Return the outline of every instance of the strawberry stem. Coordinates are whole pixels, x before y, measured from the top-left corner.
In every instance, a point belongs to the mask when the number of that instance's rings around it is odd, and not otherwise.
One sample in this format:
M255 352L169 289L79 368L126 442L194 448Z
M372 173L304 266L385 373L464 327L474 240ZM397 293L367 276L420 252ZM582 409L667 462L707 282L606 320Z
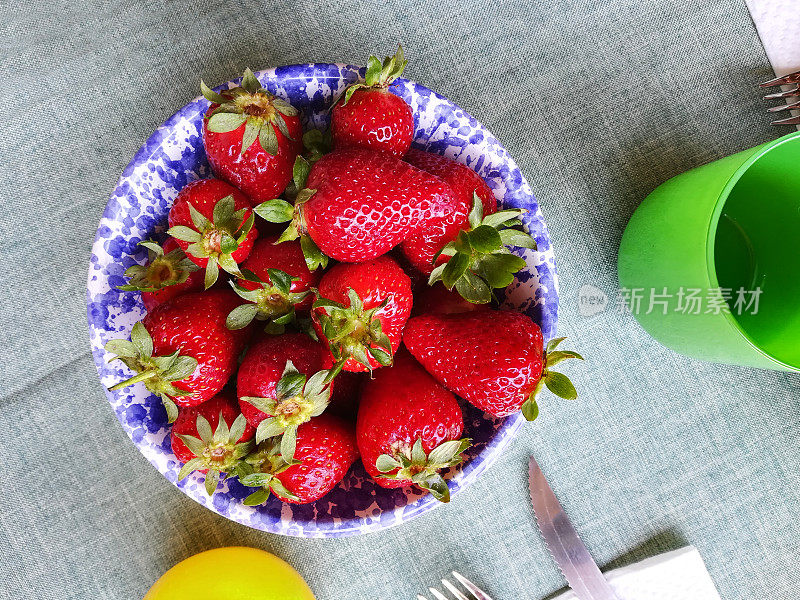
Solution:
M151 379L157 375L156 371L145 371L140 373L109 388L107 388L111 391L116 391L139 382L145 381Z

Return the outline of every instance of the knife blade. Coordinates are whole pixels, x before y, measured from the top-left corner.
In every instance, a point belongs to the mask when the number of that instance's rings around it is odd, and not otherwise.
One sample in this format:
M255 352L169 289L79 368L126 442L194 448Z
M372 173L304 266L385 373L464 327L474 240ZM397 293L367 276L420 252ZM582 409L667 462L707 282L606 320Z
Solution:
M547 546L567 581L579 600L619 600L594 561L569 520L554 493L547 482L536 460L531 456L529 466L530 494L538 526Z

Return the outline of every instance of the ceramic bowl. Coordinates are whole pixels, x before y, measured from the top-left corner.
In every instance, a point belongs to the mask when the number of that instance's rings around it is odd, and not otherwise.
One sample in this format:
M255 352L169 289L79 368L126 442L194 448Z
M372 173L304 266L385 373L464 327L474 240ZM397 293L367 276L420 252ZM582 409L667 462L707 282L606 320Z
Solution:
M137 243L163 230L171 204L181 188L190 181L211 176L203 146L201 124L208 102L201 97L184 106L149 138L124 171L104 211L93 247L88 276L87 309L93 355L103 386L108 387L130 375L119 361L110 362L103 346L110 338L127 338L134 323L145 316L139 293L118 291L127 268L148 258ZM107 392L108 400L124 429L145 457L171 482L191 498L219 514L253 528L285 535L308 537L338 537L377 531L408 521L440 505L432 496L411 489L389 490L376 486L358 462L339 485L317 503L299 506L284 504L273 497L260 507L245 506L242 501L252 490L234 481L223 483L213 497L209 497L195 474L178 483L179 464L171 451L166 415L160 401L138 384L117 392ZM471 167L485 179L502 206L526 208L525 224L538 243L538 251L523 251L528 265L504 293L505 306L524 312L540 325L547 340L555 334L558 302L555 262L546 226L526 179L498 140L473 117L443 97L414 82L400 79L391 88L410 104L415 118L415 146L445 155ZM326 127L329 108L335 96L364 73L356 67L331 64L307 64L275 68L256 73L265 88L301 110L305 127ZM495 462L523 423L521 415L495 420L470 406L464 406L466 434L475 441L464 464L448 473L453 500ZM238 80L220 87L234 87Z

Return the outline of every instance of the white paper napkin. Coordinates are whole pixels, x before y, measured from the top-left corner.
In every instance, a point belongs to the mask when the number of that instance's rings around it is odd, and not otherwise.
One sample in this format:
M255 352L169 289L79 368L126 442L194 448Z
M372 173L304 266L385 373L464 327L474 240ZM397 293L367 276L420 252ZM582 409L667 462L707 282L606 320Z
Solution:
M634 564L607 572L606 577L620 600L721 600L714 584L697 549L691 545L681 549L650 558ZM568 591L553 600L578 600L573 591Z
M783 75L800 69L800 11L796 0L747 0L747 4L767 54L777 75Z
M800 12L797 0L746 0L749 9L769 59L776 74L780 76L797 71L800 67ZM786 102L796 102L798 98L789 98ZM800 111L793 111L793 115L799 115Z

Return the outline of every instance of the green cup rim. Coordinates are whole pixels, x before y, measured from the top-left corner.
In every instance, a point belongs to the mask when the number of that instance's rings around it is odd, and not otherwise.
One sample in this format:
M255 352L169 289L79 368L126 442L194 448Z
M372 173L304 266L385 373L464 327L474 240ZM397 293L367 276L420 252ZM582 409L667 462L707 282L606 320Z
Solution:
M784 136L763 145L754 152L744 162L731 176L718 196L708 227L706 238L706 250L707 270L712 288L719 288L719 283L717 276L715 258L715 242L720 217L731 192L745 173L766 154L781 145L795 141L800 142L800 130ZM793 365L786 363L763 350L742 327L738 321L731 312L723 312L727 321L753 348L767 359L788 370L800 372L800 365Z

